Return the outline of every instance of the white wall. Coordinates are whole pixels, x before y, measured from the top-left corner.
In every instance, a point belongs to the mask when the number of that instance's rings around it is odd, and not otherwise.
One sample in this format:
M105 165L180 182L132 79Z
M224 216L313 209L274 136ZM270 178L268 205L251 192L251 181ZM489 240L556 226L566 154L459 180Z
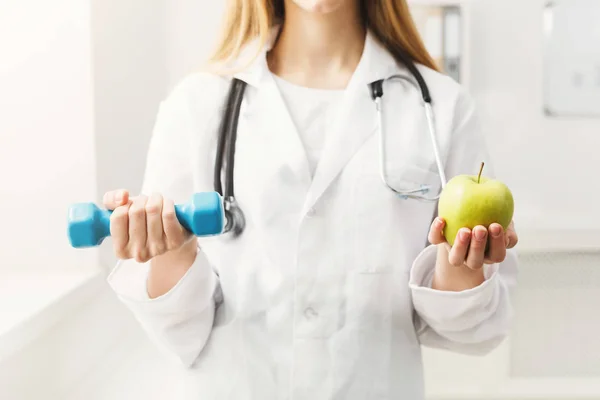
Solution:
M145 150L153 126L158 104L166 94L166 75L165 1L128 0L124 1L92 0L92 32L95 96L95 130L98 171L98 185L100 198L105 189L126 187L135 192L141 188L140 176L143 172L145 160Z
M589 229L597 229L600 218L598 203L600 196L600 182L595 176L600 169L600 118L548 118L543 115L543 60L542 11L545 0L479 0L469 2L469 49L471 56L470 89L478 103L495 161L497 172L513 190L516 198L516 219L521 227Z
M220 25L225 3L224 1L196 0L177 0L171 2L167 8L166 19L168 83L169 88L176 84L186 75L199 69L215 45L218 29Z
M92 0L92 32L95 98L95 137L97 168L97 196L90 200L101 202L102 196L106 191L124 188L135 194L140 190L145 166L146 152L160 101L167 95L168 72L166 58L166 0L156 0L149 2L145 0ZM105 243L101 250L101 263L110 268L115 261L110 243Z
M66 233L67 207L71 202L96 198L94 141L93 134L93 90L91 77L89 3L81 0L58 0L50 2L42 0L2 0L0 15L0 200L2 216L0 230L0 272L73 267L77 268L96 264L97 252L73 252L68 243Z
M106 191L121 188L129 189L133 194L138 193L141 188L145 166L146 152L159 104L183 77L200 69L212 45L223 7L222 3L203 0L154 1L136 0L119 1L93 0L92 4L95 106L95 121L98 188L97 202L101 200L102 194ZM110 268L115 260L110 245L103 245L101 252L101 263Z

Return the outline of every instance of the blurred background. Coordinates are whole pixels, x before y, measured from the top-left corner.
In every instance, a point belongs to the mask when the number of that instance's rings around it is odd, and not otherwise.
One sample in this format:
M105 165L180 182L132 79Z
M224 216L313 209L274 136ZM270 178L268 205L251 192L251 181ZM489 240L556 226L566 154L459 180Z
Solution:
M109 246L76 252L67 245L65 217L69 203L99 200L106 190L124 187L136 193L141 185L146 151L158 105L178 81L199 68L213 45L224 6L219 0L0 0L0 202L3 214L0 224L0 399L104 400L172 398L179 376L145 338L137 324L109 290L104 280L115 262ZM600 0L498 0L412 1L411 9L430 51L447 73L465 85L477 102L497 175L511 187L516 199L516 226L520 235L521 271L516 320L510 338L487 358L475 358L425 350L425 369L428 399L545 399L600 399L600 182L600 28Z

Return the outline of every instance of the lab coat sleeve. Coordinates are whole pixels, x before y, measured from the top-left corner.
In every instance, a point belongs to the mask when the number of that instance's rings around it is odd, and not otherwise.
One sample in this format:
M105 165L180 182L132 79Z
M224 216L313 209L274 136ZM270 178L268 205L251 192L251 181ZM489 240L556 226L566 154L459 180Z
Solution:
M418 256L412 265L409 284L411 290L415 312L417 330L421 343L425 346L444 349L472 355L483 355L497 347L508 334L513 314L511 296L516 285L517 271L517 257L514 250L508 250L506 258L502 263L484 266L485 280L480 286L460 292L451 292L435 290L431 287L436 261L437 247L432 245L425 248ZM493 176L492 166L486 150L485 139L477 121L473 102L464 91L457 100L453 133L449 154L446 160L446 171L448 179L459 174L474 174L483 160L486 164L486 175Z
M174 356L187 366L191 366L204 348L212 329L216 305L220 290L219 278L206 255L199 244L196 259L192 266L177 284L167 294L150 300L146 287L147 276L151 263L140 264L133 260L119 261L108 277L109 285L145 330L152 341L161 349ZM206 179L202 176L194 175L191 149L198 151L197 146L192 145L192 136L197 128L190 110L190 100L185 88L196 83L188 79L175 88L166 100L161 103L149 147L142 190L143 194L159 193L177 203L187 202L196 189L211 190L208 182L197 184Z

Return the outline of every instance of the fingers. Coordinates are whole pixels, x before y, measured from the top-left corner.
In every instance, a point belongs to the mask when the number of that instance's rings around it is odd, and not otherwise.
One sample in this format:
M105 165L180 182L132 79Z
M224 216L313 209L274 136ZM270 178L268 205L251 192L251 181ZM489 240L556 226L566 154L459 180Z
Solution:
M170 200L165 199L163 202L162 219L163 228L166 238L166 246L168 250L172 250L177 249L185 243L186 236L183 228L177 219L175 211L174 203Z
M453 246L449 253L449 257L448 260L451 265L456 266L460 266L464 264L466 260L468 250L470 245L471 239L471 231L467 228L461 228L457 235Z
M145 206L147 233L147 245L149 252L149 256L152 257L163 254L166 249L165 237L164 237L162 217L163 199L160 194L153 194L148 199Z
M478 269L483 267L485 255L488 233L487 229L483 226L476 226L472 232L471 240L467 258L466 259L465 263L469 268L474 269Z
M485 264L493 264L503 262L506 257L507 250L515 247L518 242L518 236L514 229L514 225L511 223L505 233L502 225L495 223L490 225L488 229L483 226L477 226L471 231L467 228L462 228L458 233L452 248L449 247L442 234L443 222L441 228L437 219L432 225L429 234L429 241L433 244L445 244L449 252L448 260L451 265L456 266L460 266L465 265L472 269L479 269Z
M157 256L164 254L169 251L178 249L186 243L188 236L176 217L174 202L165 199L159 194L154 194L149 197L143 196L131 198L128 192L124 190L106 192L103 200L104 206L108 209L112 209L110 228L115 253L119 259L129 259L134 258L137 262L144 263Z
M111 210L115 210L117 207L125 205L129 202L129 195L128 191L124 190L116 190L112 191L106 192L103 198L103 204L106 209Z
M111 215L110 229L115 255L120 259L125 259L129 258L128 250L129 234L129 213L130 203L123 206L117 207Z
M437 245L446 242L446 240L443 234L443 229L445 225L445 221L441 218L437 217L433 222L430 228L428 239L431 244Z
M129 209L129 245L130 255L138 262L147 262L149 259L149 252L146 246L147 237L146 214L145 205L146 207L147 197L143 196L139 196L134 199Z
M515 247L518 243L518 236L514 228L514 224L512 221L511 223L506 231L506 237L507 235L506 242L506 247L507 249L511 249Z
M507 234L506 247L507 249L511 249L515 247L518 243L518 238L517 234L513 231L514 232L509 231Z
M486 261L490 263L496 263L501 262L505 259L506 255L507 238L504 234L504 231L501 225L495 223L490 225L489 230L490 239L489 248L489 253Z

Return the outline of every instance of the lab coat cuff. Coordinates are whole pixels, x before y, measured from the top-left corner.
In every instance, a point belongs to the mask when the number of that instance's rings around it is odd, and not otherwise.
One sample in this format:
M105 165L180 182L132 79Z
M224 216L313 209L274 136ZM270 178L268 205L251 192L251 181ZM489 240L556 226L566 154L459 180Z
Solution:
M409 282L414 308L419 315L428 325L446 330L462 330L470 326L474 326L486 319L495 308L494 302L497 302L500 283L498 276L498 265L484 265L484 271L485 281L480 285L474 288L458 292L437 290L432 288L432 282L435 269L437 254L437 246L433 245L424 249L417 257L412 265Z
M146 314L165 315L198 311L209 306L213 301L213 297L218 284L218 278L205 255L199 247L195 261L173 288L163 295L152 299L148 296L147 283L150 262L140 264L134 260L120 260L107 278L109 285L123 303L135 313L139 312Z

